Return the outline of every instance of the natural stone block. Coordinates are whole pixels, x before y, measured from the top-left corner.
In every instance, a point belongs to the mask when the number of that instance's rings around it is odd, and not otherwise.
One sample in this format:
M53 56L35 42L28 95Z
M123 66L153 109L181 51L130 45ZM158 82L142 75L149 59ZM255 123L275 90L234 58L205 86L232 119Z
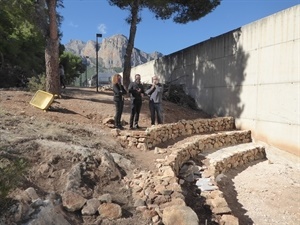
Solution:
M97 211L97 210L100 205L100 201L97 199L90 199L88 200L87 200L86 204L81 211L82 215L94 215Z
M232 215L228 215L224 214L224 216L223 214L220 220L220 223L218 224L223 225L239 225L239 221L238 218Z
M122 215L122 210L120 206L116 204L112 203L104 203L99 206L98 211L100 215L102 218L106 218L112 220L114 220L120 218Z
M173 224L180 225L198 225L198 217L196 213L189 207L181 205L174 205L164 209L163 214L162 220L165 225L175 225Z
M86 203L86 199L81 196L80 195L76 193L71 191L66 191L62 196L62 202L64 207L69 211L73 212L81 209L84 204Z

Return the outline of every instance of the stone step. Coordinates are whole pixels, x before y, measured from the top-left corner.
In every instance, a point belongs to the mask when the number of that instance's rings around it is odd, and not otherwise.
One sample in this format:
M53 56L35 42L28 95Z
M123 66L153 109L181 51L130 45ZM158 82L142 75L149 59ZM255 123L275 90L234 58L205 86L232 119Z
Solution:
M183 163L196 156L204 151L208 151L212 152L217 150L223 147L230 146L243 143L248 143L252 141L251 136L251 132L249 131L233 130L235 131L226 131L210 134L200 135L196 135L189 137L174 144L173 148L168 148L168 152L171 151L171 153L167 156L165 161L167 165L170 165L174 171L177 176L179 171L179 170ZM157 148L153 151L158 152Z
M212 175L216 177L218 175L226 172L233 168L244 165L248 164L250 162L261 159L266 159L266 154L264 146L252 142L248 143L238 144L233 146L225 147L213 152L209 151L203 151L202 153L209 161L209 168Z
M251 131L249 130L233 130L229 131L222 131L209 134L195 135L185 138L175 143L173 146L177 148L186 145L190 145L190 143L193 143L198 145L199 150L204 151L204 150L209 151L207 150L213 151L218 149L221 147L226 146L230 146L242 143L248 143L252 141L251 135Z

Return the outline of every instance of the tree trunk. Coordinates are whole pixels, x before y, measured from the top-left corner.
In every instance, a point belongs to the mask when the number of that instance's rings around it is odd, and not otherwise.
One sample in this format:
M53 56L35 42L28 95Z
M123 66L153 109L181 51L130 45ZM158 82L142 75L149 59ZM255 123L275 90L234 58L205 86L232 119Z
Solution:
M60 86L60 82L58 70L59 58L59 52L58 31L57 23L56 10L56 5L57 1L55 0L46 0L47 4L49 16L49 32L47 37L45 53L46 71L46 91L51 93L54 94L60 95L61 90Z
M1 51L0 54L0 68L1 70L4 66L4 57Z
M124 87L127 89L130 82L131 62L131 58L132 52L134 45L135 36L136 34L139 8L140 0L134 0L131 10L130 32L129 37L128 44L126 48L126 53L124 59L123 81Z

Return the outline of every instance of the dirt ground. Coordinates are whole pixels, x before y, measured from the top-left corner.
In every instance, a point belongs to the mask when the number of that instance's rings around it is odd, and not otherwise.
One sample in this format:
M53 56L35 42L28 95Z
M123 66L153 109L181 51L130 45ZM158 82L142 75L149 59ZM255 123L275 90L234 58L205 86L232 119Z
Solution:
M157 156L151 151L145 152L135 149L130 149L122 147L111 134L111 128L103 123L103 120L113 116L115 112L111 90L101 90L97 93L95 89L85 88L67 88L63 90L62 97L55 100L50 109L46 112L30 105L29 103L35 93L26 92L19 90L0 90L0 133L6 141L0 144L0 152L10 144L18 148L14 149L15 153L23 156L28 159L33 167L27 176L30 182L18 188L12 193L16 193L27 186L39 187L41 193L59 190L60 181L55 179L49 180L34 174L38 167L34 167L51 157L47 151L42 149L36 150L27 141L39 139L46 141L51 145L51 141L58 141L62 144L58 148L72 144L79 145L86 148L93 147L100 147L121 154L130 160L136 169L149 170L153 169L153 161ZM223 192L234 215L238 217L241 225L255 224L260 225L300 225L300 159L295 156L271 147L267 146L267 160L256 162L245 167L233 170L224 176L220 184L220 188ZM163 101L164 123L171 123L183 119L209 118L203 111L197 111ZM103 187L103 192L108 191L113 194L116 202L120 202L127 206L127 216L132 218L126 222L119 222L114 224L142 224L141 219L134 214L128 193L117 188L115 184L106 183ZM142 129L146 129L150 124L150 117L147 98L143 103L139 124ZM128 124L130 113L130 102L128 98L125 103L122 119L126 124L125 129L129 128ZM57 169L62 169L65 165L61 164Z

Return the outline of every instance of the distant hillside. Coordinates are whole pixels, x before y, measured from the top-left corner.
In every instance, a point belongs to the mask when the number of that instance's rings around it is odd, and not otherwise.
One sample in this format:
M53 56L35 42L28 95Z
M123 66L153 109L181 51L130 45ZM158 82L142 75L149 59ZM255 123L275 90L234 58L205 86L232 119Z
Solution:
M100 67L108 69L119 68L123 68L124 58L125 53L128 41L128 39L123 35L119 34L108 38L104 38L99 41L99 49L98 53L99 65ZM80 40L72 40L64 46L67 52L71 52L76 55L83 57L88 56L88 62L91 67L95 66L96 50L96 42L91 40L86 43ZM134 47L132 54L132 66L136 66L163 56L163 54L158 52L154 52L149 54L142 51Z

